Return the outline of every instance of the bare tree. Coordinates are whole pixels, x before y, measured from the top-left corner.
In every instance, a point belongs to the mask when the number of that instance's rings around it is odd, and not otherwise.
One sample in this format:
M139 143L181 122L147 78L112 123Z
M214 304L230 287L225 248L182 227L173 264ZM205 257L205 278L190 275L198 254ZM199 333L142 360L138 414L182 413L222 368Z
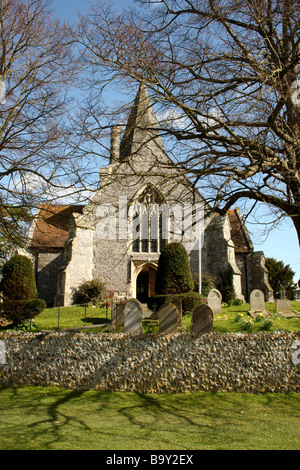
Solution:
M72 50L72 42L65 26L52 16L48 0L0 0L0 68L1 90L0 117L0 230L2 243L5 247L5 238L9 238L11 242L21 243L25 235L23 223L27 220L31 209L35 208L42 201L67 192L75 191L79 178L75 161L76 154L71 154L69 143L71 130L67 120L68 103L67 92L76 68L76 64Z
M144 82L159 110L161 131L178 145L176 165L206 191L205 195L212 203L214 210L224 213L238 201L252 201L254 205L262 203L275 212L277 217L290 216L300 239L300 102L299 83L300 29L299 0L164 0L158 1L140 0L141 7L118 15L108 6L96 1L88 17L82 17L76 33L77 39L83 48L84 65L93 72L95 88L103 88L114 81L123 87L131 83Z

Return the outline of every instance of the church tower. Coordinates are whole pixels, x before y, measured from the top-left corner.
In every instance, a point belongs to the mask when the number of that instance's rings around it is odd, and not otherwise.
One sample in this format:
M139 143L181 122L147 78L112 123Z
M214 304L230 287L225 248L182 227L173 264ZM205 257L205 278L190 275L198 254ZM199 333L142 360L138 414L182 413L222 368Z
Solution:
M246 230L236 212L222 216L208 217L201 227L203 236L199 238L198 207L209 207L204 199L166 153L156 117L145 85L141 83L122 134L120 125L112 128L109 164L100 169L100 188L87 206L60 206L46 207L50 217L45 216L45 208L40 209L46 220L39 218L32 228L32 237L29 243L29 250L36 258L37 279L43 279L38 292L42 298L48 296L46 300L48 305L53 302L53 292L50 300L49 283L56 292L55 305L71 305L73 290L84 281L99 278L105 283L108 290L113 292L116 298L136 298L144 304L154 294L156 273L160 253L163 245L171 241L186 242L187 227L191 228L190 236L191 243L186 244L192 274L209 273L217 277L228 269L232 271L236 297L244 298L250 290L250 281L264 278L262 284L267 299L270 289L266 282L262 257L254 259L253 247L245 236ZM260 268L261 274L247 272L249 265Z

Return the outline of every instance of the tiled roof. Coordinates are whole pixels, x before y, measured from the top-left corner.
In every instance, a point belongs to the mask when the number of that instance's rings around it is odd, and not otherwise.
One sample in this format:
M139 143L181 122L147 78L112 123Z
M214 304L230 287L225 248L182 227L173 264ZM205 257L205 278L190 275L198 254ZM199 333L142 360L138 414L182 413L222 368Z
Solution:
M58 205L44 204L39 207L37 219L35 223L32 237L30 241L29 248L40 250L47 250L53 248L63 248L66 241L67 241L69 228L69 222L73 213L82 213L83 205Z

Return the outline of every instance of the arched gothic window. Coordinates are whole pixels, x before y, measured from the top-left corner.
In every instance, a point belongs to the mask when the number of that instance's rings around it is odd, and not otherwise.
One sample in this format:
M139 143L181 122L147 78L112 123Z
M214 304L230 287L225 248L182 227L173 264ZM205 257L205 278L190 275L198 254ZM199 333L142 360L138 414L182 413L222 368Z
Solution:
M163 230L163 218L160 209L164 203L164 199L161 193L153 185L149 184L139 196L133 206L132 210L133 214L132 221L132 252L139 253L159 253L163 247L168 242L165 233L167 232Z

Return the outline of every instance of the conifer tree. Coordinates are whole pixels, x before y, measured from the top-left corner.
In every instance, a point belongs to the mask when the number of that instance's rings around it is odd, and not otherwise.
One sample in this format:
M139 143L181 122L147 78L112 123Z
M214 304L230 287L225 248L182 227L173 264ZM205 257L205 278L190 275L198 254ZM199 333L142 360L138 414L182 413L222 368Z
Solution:
M179 294L189 292L193 290L194 286L189 264L188 255L183 245L177 242L173 242L168 244L162 249L158 264L156 280L156 287L155 287L157 294Z

